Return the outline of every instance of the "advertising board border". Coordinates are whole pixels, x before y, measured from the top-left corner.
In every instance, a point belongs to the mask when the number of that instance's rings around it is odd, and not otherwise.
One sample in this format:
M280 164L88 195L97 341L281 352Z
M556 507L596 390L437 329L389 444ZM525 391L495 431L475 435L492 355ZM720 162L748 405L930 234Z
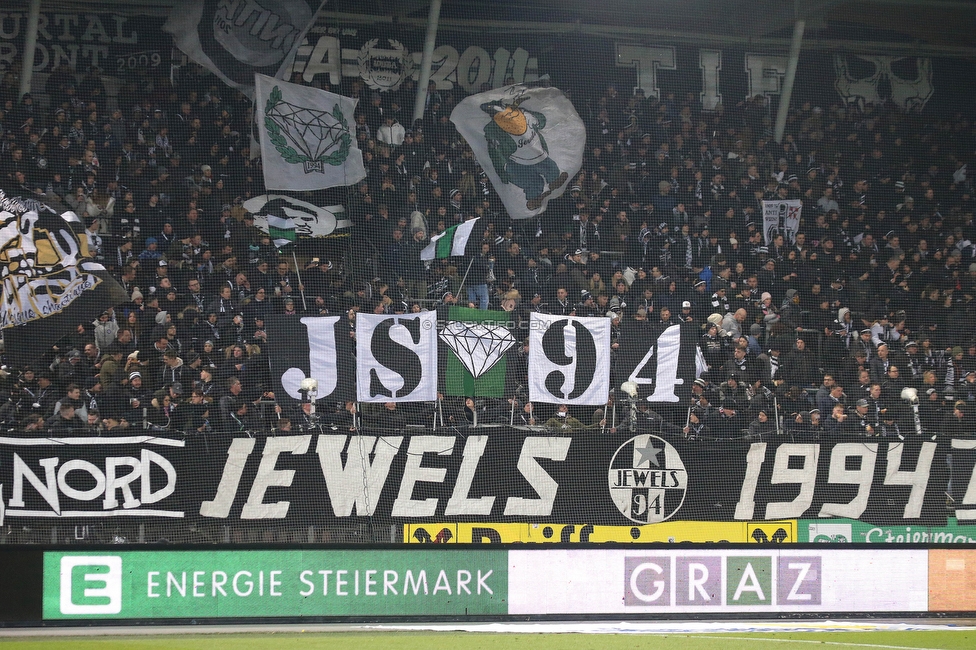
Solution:
M128 625L235 624L286 623L358 623L403 621L426 622L466 621L475 622L493 622L511 620L565 620L566 614L444 616L440 615L384 616L282 616L251 618L189 618L104 619L82 618L74 620L45 620L41 618L43 578L41 569L44 553L71 553L77 555L104 553L132 553L201 551L198 545L123 547L116 545L53 545L49 547L2 545L0 551L0 576L5 576L8 589L0 589L0 593L11 592L7 598L0 597L0 611L8 612L0 622L0 627L60 626L64 627ZM245 547L227 544L213 544L208 550L240 551L244 550L363 551L376 550L395 551L401 554L413 552L462 552L466 549L475 550L548 552L562 550L597 552L613 550L630 554L643 552L696 554L705 549L699 544L638 544L612 547L582 548L577 544L556 544L535 547L520 544L443 546L388 544L359 545L353 544L264 544ZM846 611L783 611L750 612L750 616L762 619L818 619L834 615L856 619L876 618L880 615L907 618L924 618L934 615L951 618L971 617L974 611L919 611L852 612ZM842 550L838 546L819 543L759 547L754 544L717 544L706 547L710 552L781 553L791 554L814 551L824 553ZM674 620L723 620L741 617L741 612L684 612L662 611L657 616ZM955 544L906 544L897 546L897 550L969 552L976 558L976 548ZM35 566L36 617L23 616L27 608L22 586L33 562ZM646 612L572 614L573 619L592 621L612 619L633 620L646 618ZM865 552L894 549L888 544L844 545L846 552ZM16 578L6 570L16 563L22 569ZM16 579L22 587L16 591L9 589ZM20 601L21 606L9 610L6 605Z

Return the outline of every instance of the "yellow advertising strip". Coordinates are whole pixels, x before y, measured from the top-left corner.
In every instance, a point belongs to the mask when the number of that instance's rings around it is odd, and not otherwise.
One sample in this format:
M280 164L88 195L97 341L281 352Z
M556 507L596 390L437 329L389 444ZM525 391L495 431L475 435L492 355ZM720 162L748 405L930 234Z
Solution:
M797 541L797 520L754 522L704 522L682 521L630 526L611 526L568 524L496 523L458 523L404 524L403 541L408 544L531 543L710 543L793 543Z

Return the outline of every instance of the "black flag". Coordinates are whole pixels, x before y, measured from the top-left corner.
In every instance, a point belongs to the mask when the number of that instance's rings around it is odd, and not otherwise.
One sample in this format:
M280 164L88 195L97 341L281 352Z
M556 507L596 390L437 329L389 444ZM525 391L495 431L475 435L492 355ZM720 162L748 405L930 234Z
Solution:
M624 382L631 381L637 384L639 397L650 402L679 403L686 404L691 395L691 386L704 365L697 344L699 330L697 324L689 322L673 325L663 330L656 338L650 335L650 329L632 321L623 323L620 339L621 343L614 371L614 384L617 388Z
M297 401L301 399L299 391L303 379L310 378L318 381L317 401L343 401L356 399L355 372L355 361L350 330L345 315L304 317L272 316L267 322L268 340L272 373L275 380L275 394L279 402Z

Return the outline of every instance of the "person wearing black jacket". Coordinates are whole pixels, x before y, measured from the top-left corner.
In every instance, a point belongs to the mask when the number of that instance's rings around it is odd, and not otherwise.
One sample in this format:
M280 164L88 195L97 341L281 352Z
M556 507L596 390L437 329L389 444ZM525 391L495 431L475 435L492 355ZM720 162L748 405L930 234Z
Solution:
M85 427L86 423L77 416L75 412L75 408L73 404L66 402L60 405L59 411L46 420L44 424L45 428L53 434L58 435L77 433Z
M939 433L948 438L956 437L961 438L971 438L973 428L971 420L968 413L969 407L965 401L959 400L953 404L951 411L946 414L943 418L939 429Z
M836 404L833 408L830 416L825 422L823 427L825 434L833 438L838 438L847 434L849 430L849 426L847 422L848 416L845 412L845 407L841 404Z
M817 359L813 353L807 350L804 338L797 338L795 349L787 357L785 371L787 381L792 386L798 386L802 388L815 387L822 383L822 376L819 372Z
M869 437L878 435L879 422L877 420L877 414L871 412L869 399L863 398L857 400L854 412L848 423L848 432L854 435L867 436Z
M494 261L490 257L490 246L487 242L481 245L481 253L473 258L470 263L465 281L465 286L469 303L473 303L477 309L488 310L489 302L488 277L490 269L490 263Z
M143 409L148 409L151 405L152 393L143 383L142 372L134 371L129 374L128 385L120 394L123 403L119 411L127 421L133 424L141 423L144 418Z
M819 440L824 433L824 426L821 417L821 413L819 409L813 409L809 411L802 411L796 415L792 422L789 422L786 427L788 433L803 438L808 439Z

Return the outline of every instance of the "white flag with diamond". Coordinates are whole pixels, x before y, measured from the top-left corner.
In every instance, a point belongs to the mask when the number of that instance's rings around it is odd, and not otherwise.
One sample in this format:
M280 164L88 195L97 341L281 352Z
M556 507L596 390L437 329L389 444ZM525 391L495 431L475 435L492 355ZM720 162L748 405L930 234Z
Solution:
M516 339L511 330L510 314L503 311L480 310L462 307L440 307L438 311L438 319L444 325L440 333L439 378L442 392L447 395L477 397L504 397L515 391L518 385L510 379L510 371L507 357L516 344Z
M466 370L476 379L490 370L515 343L514 337L509 330L503 327L457 322L450 322L441 334L441 339L450 347Z
M261 151L265 185L268 189L301 191L351 185L365 178L366 174L361 152L356 144L354 113L358 101L325 91L255 74L255 106L260 113L258 119Z

